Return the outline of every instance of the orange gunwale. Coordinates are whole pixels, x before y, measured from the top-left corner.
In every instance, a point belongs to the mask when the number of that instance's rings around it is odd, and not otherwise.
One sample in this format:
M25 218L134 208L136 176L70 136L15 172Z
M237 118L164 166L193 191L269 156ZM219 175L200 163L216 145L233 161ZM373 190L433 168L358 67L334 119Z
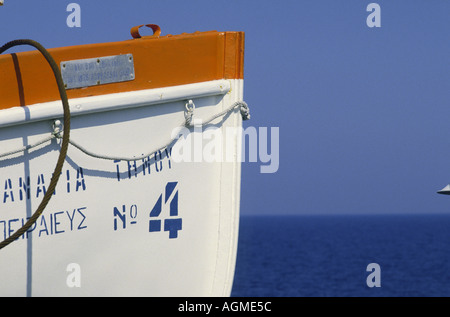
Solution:
M62 61L93 58L132 53L134 62L135 80L73 89L67 89L68 98L76 98L165 87L223 79L243 79L244 49L244 32L226 32L208 31L189 34L158 36L157 34L124 41L54 48L48 50L59 66ZM59 100L59 94L54 76L48 64L38 51L26 52L0 55L0 110L9 108Z

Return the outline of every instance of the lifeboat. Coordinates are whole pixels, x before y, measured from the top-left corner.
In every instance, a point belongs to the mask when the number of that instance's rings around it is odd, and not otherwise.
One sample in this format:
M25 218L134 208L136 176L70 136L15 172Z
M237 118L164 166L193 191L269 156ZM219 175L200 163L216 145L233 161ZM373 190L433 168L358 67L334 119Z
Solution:
M250 117L243 96L244 33L211 31L162 36L160 26L150 24L132 27L130 40L47 49L59 72L57 77L42 52L35 50L0 55L0 241L4 241L0 250L0 296L230 296L233 282L238 238L240 199L242 122ZM153 29L153 35L141 37L140 30L145 27ZM64 108L62 93L66 93L68 108ZM59 170L54 167L57 162L63 163Z

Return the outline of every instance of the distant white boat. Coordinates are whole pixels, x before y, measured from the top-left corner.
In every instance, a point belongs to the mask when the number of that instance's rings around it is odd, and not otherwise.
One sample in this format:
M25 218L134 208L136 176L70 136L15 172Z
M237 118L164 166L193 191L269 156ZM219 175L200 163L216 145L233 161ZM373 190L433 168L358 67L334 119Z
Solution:
M446 186L442 189L438 191L436 192L440 194L450 195L450 184Z
M160 28L155 25L147 25L154 30L153 36L139 36L139 26L132 29L133 40L57 48L48 50L59 65L69 100L71 116L70 144L58 184L45 210L30 229L0 251L0 296L230 296L233 282L238 238L241 168L240 160L179 162L174 159L172 151L174 129L184 125L192 130L191 119L204 121L214 118L211 124L220 131L242 127L243 74L244 34L240 32L197 32L190 34L160 36ZM63 111L51 69L38 51L0 55L0 241L8 238L27 222L46 193L60 150ZM241 141L240 135L228 136L226 148L233 157L240 157Z

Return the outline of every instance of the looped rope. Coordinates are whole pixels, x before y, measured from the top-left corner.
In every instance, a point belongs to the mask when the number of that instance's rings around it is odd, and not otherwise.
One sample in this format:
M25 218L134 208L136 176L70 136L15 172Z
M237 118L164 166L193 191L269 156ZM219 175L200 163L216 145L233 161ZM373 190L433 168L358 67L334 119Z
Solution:
M187 127L191 126L194 112L195 109L195 105L192 100L189 100L186 104L185 106L186 110L184 116L185 114L185 126Z
M56 138L62 139L62 135L61 135L63 131L62 126L62 124L60 120L55 120L52 126L53 128L52 136Z
M243 120L250 120L249 106L243 101L238 101L234 103L227 109L213 116L207 120L202 122L193 124L193 118L195 107L195 103L191 100L187 101L185 106L186 110L184 114L185 118L185 121L182 127L190 128L194 126L202 126L207 125L216 119L225 115L230 112L234 111L235 109L239 108ZM160 151L162 151L167 148L176 141L178 137L175 137L165 144L154 150L138 156L128 157L106 155L95 153L85 148L70 138L68 142L82 152L89 156L99 159L119 161L134 161L147 158ZM53 131L50 136L34 144L12 151L0 155L0 158L28 150L34 147L38 146L55 138L58 139L63 139L64 135L63 130L61 127L61 122L57 119L53 124Z
M245 120L249 120L250 118L250 111L248 106L247 103L243 102L240 102L240 109L241 115L244 121Z
M238 101L234 103L230 106L230 107L219 113L206 120L201 123L202 126L210 124L210 123L216 119L225 115L233 111L238 108L240 109L240 112L243 120L249 120L250 118L249 108L247 104L243 101Z
M170 141L156 149L147 152L147 153L136 156L130 157L126 157L107 155L95 153L85 148L81 145L76 142L72 139L69 140L70 144L72 145L87 155L99 159L117 161L125 161L130 162L139 160L144 159L150 157L156 153L162 151L166 149L176 141L178 140L179 136L176 136L170 140ZM201 127L210 123L214 120L225 115L230 112L234 111L235 109L240 108L241 115L243 120L248 120L250 117L248 105L244 101L239 101L234 103L227 109L217 114L205 121L201 123ZM185 106L186 110L184 114L185 118L185 122L181 127L189 128L198 123L193 124L193 118L195 107L195 103L191 100L187 101ZM57 138L61 138L61 134L54 134Z
M67 96L61 74L58 66L50 54L42 45L35 41L27 39L23 39L21 40L15 40L7 43L0 48L0 54L12 47L22 45L30 45L36 48L45 58L53 71L60 95L64 112L64 130L60 153L48 189L36 211L23 226L9 237L0 243L0 249L5 247L25 233L36 221L45 209L54 192L59 179L66 156L70 137L70 110ZM25 151L48 141L60 134L61 130L56 135L54 132L51 136L40 142L31 146L22 147L19 151L13 151L6 154L8 155L17 153L20 151ZM6 156L4 153L1 157Z

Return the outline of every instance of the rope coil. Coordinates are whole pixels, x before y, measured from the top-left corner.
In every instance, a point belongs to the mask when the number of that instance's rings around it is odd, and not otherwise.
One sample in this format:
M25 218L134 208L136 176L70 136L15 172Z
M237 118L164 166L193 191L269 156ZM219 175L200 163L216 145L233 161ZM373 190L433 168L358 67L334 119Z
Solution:
M35 41L27 39L19 39L7 43L0 48L0 54L1 54L10 48L21 45L29 45L35 47L44 57L52 69L58 88L63 107L64 115L64 132L62 140L60 152L48 189L36 211L23 226L6 239L0 243L0 249L2 249L18 238L28 230L36 221L45 209L53 194L57 185L67 153L70 136L70 109L66 92L61 74L58 66L53 58L47 50L39 43ZM52 135L46 139L31 146L24 147L19 151L25 151L31 148L46 142L57 136ZM13 151L14 153L18 153L18 151ZM8 155L14 154L10 152ZM5 155L0 156L0 157L4 157Z

